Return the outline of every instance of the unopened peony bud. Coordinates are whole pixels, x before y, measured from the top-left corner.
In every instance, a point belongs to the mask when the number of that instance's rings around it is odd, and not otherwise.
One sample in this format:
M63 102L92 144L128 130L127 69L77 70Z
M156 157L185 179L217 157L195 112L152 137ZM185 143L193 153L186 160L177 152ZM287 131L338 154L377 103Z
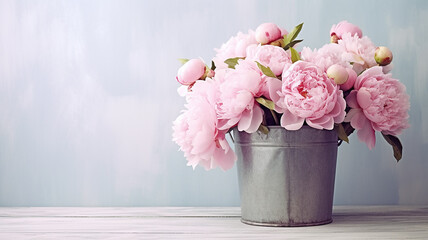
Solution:
M206 67L203 61L199 59L191 59L182 66L178 71L177 76L176 78L178 82L184 85L190 85L202 78L205 73L205 69Z
M255 32L255 37L257 42L263 44L267 44L271 42L275 41L282 37L281 32L281 30L276 24L272 23L264 23L257 27L257 28Z
M348 79L344 84L340 85L340 89L344 91L346 91L352 88L353 87L355 82L357 78L357 73L351 68L346 68L346 70L348 74Z
M389 48L382 46L381 47L377 47L375 53L375 59L377 63L381 66L385 66L391 63L393 58L392 52L391 52Z
M346 21L342 21L337 24L338 25L333 25L330 31L330 36L336 35L338 39L341 39L343 34L347 33L351 33L351 36L354 36L356 33L360 39L362 37L362 33L361 29L357 26L353 24Z
M340 85L345 83L348 79L348 73L345 68L337 64L334 64L327 69L327 76L332 79L333 79L336 84Z

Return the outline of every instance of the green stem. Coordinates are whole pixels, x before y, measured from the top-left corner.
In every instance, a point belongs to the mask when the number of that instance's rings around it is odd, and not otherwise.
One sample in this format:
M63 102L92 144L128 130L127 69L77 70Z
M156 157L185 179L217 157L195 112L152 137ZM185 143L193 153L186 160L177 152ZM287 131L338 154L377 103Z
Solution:
M276 114L274 110L270 110L274 119L276 125L279 125L279 121Z

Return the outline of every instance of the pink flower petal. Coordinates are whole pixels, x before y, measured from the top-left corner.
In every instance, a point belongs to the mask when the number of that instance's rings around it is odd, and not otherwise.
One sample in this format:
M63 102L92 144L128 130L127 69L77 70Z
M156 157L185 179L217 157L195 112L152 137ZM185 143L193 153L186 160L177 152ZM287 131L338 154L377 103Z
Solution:
M364 127L357 131L357 134L360 141L365 142L367 146L369 149L373 149L375 146L376 139L375 136L375 132L371 125L369 121L367 121L364 123Z
M234 163L237 159L235 153L231 150L229 145L225 139L219 139L219 143L220 147L219 149L218 147L214 153L213 158L216 161L213 161L212 168L218 166L224 170L227 170L233 167Z
M195 154L195 155L203 153L207 151L211 145L210 142L211 142L215 139L212 138L213 134L210 131L210 130L205 127L203 127L195 136L192 142L193 148L191 152L191 154Z
M372 102L371 97L370 91L369 93L366 89L367 88L360 88L357 93L357 100L360 107L364 109L370 106Z
M307 124L312 127L318 129L325 129L330 130L334 128L334 123L333 119L329 116L324 115L323 117L316 119L306 119Z
M360 112L362 110L360 109L350 109L350 110L346 115L344 121L345 122L350 122L354 116Z
M351 91L349 95L346 97L346 101L349 107L354 108L360 108L359 104L358 106L357 96L357 92L358 91L354 90L352 91Z
M250 125L245 131L249 133L253 133L257 131L259 127L263 120L263 111L258 105L254 105L253 111L253 115L251 120L251 124Z
M300 129L303 125L304 121L304 118L301 118L294 115L289 111L286 108L283 115L281 118L281 126L288 130L296 130Z
M361 109L351 109L354 110L353 113L354 114L350 122L352 127L358 130L363 128L366 121L368 121Z
M269 77L266 77L266 83L263 87L262 92L263 90L263 95L274 102L278 102L279 98L278 91L280 91L282 86L282 81L278 79Z
M346 110L346 103L345 98L344 100L342 93L338 100L334 109L335 110L331 111L335 113L333 116L335 116L334 118L334 122L337 123L339 123L343 121L346 115L345 108ZM336 115L336 112L338 111L340 112Z

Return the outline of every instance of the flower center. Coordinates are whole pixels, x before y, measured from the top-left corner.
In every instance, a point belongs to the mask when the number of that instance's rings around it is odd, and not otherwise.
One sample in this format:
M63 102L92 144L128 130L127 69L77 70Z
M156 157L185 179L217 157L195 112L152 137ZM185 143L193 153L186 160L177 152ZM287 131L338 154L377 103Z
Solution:
M297 87L297 89L301 96L304 96L302 97L307 98L308 92L305 88L304 88L303 83L301 84Z

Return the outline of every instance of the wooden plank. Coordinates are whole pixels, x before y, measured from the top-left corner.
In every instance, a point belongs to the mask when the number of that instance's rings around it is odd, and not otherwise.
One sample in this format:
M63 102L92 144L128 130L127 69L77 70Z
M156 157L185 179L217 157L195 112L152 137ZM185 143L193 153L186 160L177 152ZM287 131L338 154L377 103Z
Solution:
M259 239L268 237L270 239L282 239L286 238L301 239L313 238L320 239L422 239L428 239L428 206L417 207L399 206L371 206L367 207L334 207L334 223L321 226L289 228L259 227L247 225L240 222L239 208L0 208L0 239L110 239L216 239L220 238L241 239Z

